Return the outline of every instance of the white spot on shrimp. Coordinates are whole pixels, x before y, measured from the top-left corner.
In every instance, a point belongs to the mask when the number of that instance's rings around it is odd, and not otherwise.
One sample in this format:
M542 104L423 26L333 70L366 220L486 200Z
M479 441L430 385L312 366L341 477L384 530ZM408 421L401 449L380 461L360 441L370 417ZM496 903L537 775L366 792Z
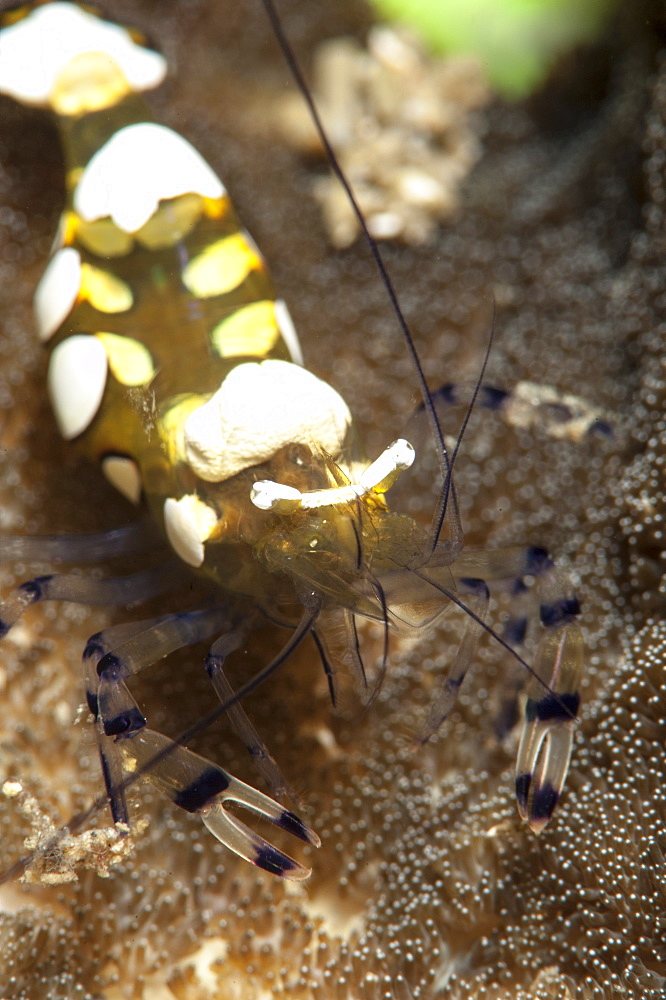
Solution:
M61 74L79 56L95 53L101 61L106 57L115 63L132 90L139 91L150 89L158 85L166 75L166 61L160 54L136 44L126 29L102 20L70 3L53 3L36 10L15 24L4 29L0 38L0 91L27 104L46 106Z
M166 127L151 123L139 123L122 128L92 157L85 170L74 195L74 208L86 222L110 216L121 230L131 233L138 231L155 213L160 201L191 193L214 199L226 194L223 184L196 150L184 139Z
M244 363L233 369L210 400L190 414L184 426L184 444L186 459L196 474L206 481L220 482L242 470L267 460L282 447L294 443L310 445L314 441L328 454L336 457L340 452L352 418L347 405L334 389L305 369L285 361L269 360L259 363Z
M138 467L132 459L121 456L106 456L102 462L102 471L109 482L132 503L138 504L140 500L142 485L140 472Z
M217 523L218 518L214 510L207 505L194 494L188 494L179 499L169 498L164 502L164 520L167 537L176 554L185 562L194 567L199 567L204 561L204 542L209 538Z
M102 343L93 336L78 334L68 338L56 346L51 356L48 373L48 389L57 422L61 433L65 439L71 439L79 435L90 425L98 410L104 393L108 367L107 355Z
M41 341L45 342L49 340L69 314L77 299L81 285L82 268L80 255L77 250L67 246L56 252L49 262L37 287L34 298L34 309L38 333Z

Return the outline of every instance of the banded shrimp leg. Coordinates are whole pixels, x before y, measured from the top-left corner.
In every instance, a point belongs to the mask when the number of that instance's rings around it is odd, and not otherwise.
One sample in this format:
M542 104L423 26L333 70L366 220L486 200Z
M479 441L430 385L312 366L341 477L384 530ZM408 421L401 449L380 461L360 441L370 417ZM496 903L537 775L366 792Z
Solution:
M319 838L298 816L181 744L149 728L124 681L172 651L200 641L224 630L228 634L215 642L206 660L209 673L211 659L221 675L222 650L229 652L241 642L242 631L233 631L228 608L216 606L112 628L92 637L84 654L89 703L98 722L107 788L115 813L124 808L125 781L122 769L149 781L181 809L198 814L211 833L229 849L262 869L293 880L307 879L310 871L253 832L225 809L224 802L233 801L304 841L317 846ZM286 787L278 769L249 722L239 703L242 692L235 696L225 679L226 687L214 684L222 703L216 714L226 710L244 742L252 741L253 759L259 758L265 769L272 767L271 776ZM90 692L98 679L97 692ZM223 697L222 690L229 690L229 697Z
M154 530L150 519L139 519L125 526L107 531L89 534L32 535L28 536L0 534L0 560L7 564L21 562L48 562L55 565L64 562L87 564L102 561L129 554L135 555L148 550L162 547L163 543Z
M114 822L128 826L124 771L147 779L177 805L189 812L197 813L216 838L240 856L266 871L294 880L306 879L310 872L231 815L223 803L233 801L306 842L318 845L317 835L292 812L175 741L146 727L146 721L124 681L177 649L227 631L230 637L225 646L224 637L215 643L206 663L222 702L217 714L226 711L271 786L286 790L287 784L238 703L241 696L223 693L230 689L222 671L223 656L242 640L242 632L234 631L228 607L218 606L111 627L89 638L82 658L88 708L93 713L104 780ZM35 578L17 586L0 606L1 635L5 636L30 606L41 601L67 601L87 605L124 605L137 603L178 588L189 575L178 560L127 577L111 577L99 580L71 574L54 574ZM27 553L31 547L57 550L63 560L83 545L83 537L75 537L69 550L67 538L41 539L7 539L6 551ZM98 558L110 557L109 542L126 541L122 531L87 537Z
M520 381L510 391L486 384L479 385L474 404L481 408L501 415L507 426L528 429L539 427L549 436L557 440L567 439L579 444L588 438L614 438L614 428L603 410L590 404L583 398L570 393L559 394L553 387L528 381ZM433 392L432 397L436 410L443 413L448 408L468 405L469 400L476 391L475 387L453 382L442 385ZM421 403L420 412L424 409Z
M543 829L554 812L564 784L572 750L574 728L581 700L580 688L583 670L583 635L577 622L581 609L569 574L556 566L546 549L538 546L515 546L481 551L462 549L451 565L448 596L470 616L460 650L433 703L418 743L425 743L450 714L479 639L484 629L509 652L531 676L525 696L524 716L516 765L516 796L519 815L537 832ZM452 451L452 469L472 406L497 413L508 427L538 429L552 439L581 445L616 438L616 428L603 410L572 394L560 394L553 387L520 381L508 391L478 381L473 385L449 382L432 393L432 401L438 416L460 405L466 408L465 420ZM500 636L484 622L490 594L504 591L513 605ZM543 631L531 666L517 651L524 642L530 618L536 617L536 606ZM446 593L441 574L429 563L422 577ZM425 407L421 404L411 421L423 420ZM525 585L525 576L535 580L533 592ZM419 432L413 425L409 432L414 440ZM456 523L447 512L443 522ZM455 496L451 477L451 496Z
M419 742L424 743L439 729L451 712L483 631L489 632L530 674L516 765L515 789L519 815L537 834L547 825L558 803L567 774L573 743L573 734L581 699L580 692L584 649L582 631L577 622L580 606L567 574L558 569L545 549L533 546L517 547L462 553L446 571L447 584L441 583L442 571L432 564L414 572L422 582L433 587L463 609L468 617L460 647L432 702ZM525 638L529 618L524 612L508 619L502 636L485 623L490 594L503 590L529 607L534 601L525 583L526 576L534 578L542 631L532 665L528 663L515 651Z
M557 805L566 778L573 744L573 734L581 699L580 686L583 669L583 635L577 620L581 609L569 576L557 567L545 548L534 546L515 546L485 550L468 550L456 545L460 528L452 471L473 405L501 412L506 418L513 406L519 410L521 425L545 418L545 427L557 437L568 436L576 438L597 433L609 437L613 432L601 413L576 397L569 397L554 410L553 390L538 392L536 386L514 394L482 384L485 362L478 381L471 389L450 383L432 395L436 410L457 405L471 392L471 399L465 399L466 415L451 454L450 469L442 492L440 521L453 539L450 556L434 555L416 574L426 586L431 585L465 612L467 619L461 644L436 694L417 743L423 744L437 731L451 713L483 632L487 631L530 675L516 765L515 789L519 815L537 833L547 825ZM486 621L491 593L507 592L513 608L500 636ZM542 631L533 664L528 663L515 649L523 644L537 600ZM536 598L526 584L525 577L535 580Z

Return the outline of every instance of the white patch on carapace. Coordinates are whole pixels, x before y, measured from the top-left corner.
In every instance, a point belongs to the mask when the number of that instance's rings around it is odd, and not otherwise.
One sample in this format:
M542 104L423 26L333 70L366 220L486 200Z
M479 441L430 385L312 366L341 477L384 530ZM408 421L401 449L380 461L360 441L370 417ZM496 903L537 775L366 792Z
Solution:
M298 336L291 316L287 306L283 299L276 299L274 305L276 318L281 335L289 351L292 361L296 364L302 366L304 361Z
M98 411L105 389L108 365L106 351L98 339L91 335L77 334L66 339L55 347L50 358L48 373L48 389L57 422L61 433L65 439L72 439L84 431L90 424Z
M338 455L351 422L351 415L345 402L334 389L305 369L285 361L267 360L260 363L243 363L234 368L210 400L189 415L184 428L184 444L186 459L196 474L206 481L223 481L242 470L268 460L282 447L295 442L313 446L333 456Z
M142 485L140 472L138 466L132 459L120 456L106 456L102 462L102 471L109 482L131 502L135 504L139 503L141 496Z
M133 90L140 91L154 88L166 77L166 60L158 53L138 45L124 27L101 20L98 16L86 12L75 4L56 2L36 9L25 18L6 28L0 34L0 91L26 104L46 105L61 73L78 56L88 53L99 54L100 59L106 56L116 64Z
M176 554L185 562L194 567L199 567L204 561L204 542L209 538L217 523L218 518L215 511L194 494L188 494L179 499L169 498L164 502L164 520L167 537Z
M192 193L213 199L221 197L226 193L221 181L200 155L185 139L166 127L152 123L138 123L126 127L117 132L89 161L74 195L74 208L86 222L110 217L121 230L130 233L138 231L156 211L160 201Z
M76 301L81 285L82 268L80 255L76 249L65 247L56 252L49 262L36 289L34 297L34 309L39 338L44 342L49 340L69 314Z

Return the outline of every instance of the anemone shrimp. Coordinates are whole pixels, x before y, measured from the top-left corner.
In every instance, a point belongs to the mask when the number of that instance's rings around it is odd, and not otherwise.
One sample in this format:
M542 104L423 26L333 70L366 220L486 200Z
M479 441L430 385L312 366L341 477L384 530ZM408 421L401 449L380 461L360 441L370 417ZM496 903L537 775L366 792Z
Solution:
M421 738L432 736L450 712L486 623L490 585L523 594L525 576L538 578L543 634L533 667L537 677L529 693L516 778L519 811L535 830L543 828L556 806L568 765L582 659L577 602L570 584L543 549L534 545L465 551L452 475L455 452L448 452L423 374L424 400L436 436L443 487L432 524L424 527L407 514L392 513L383 496L413 462L413 448L402 438L377 450L374 462L364 455L347 405L337 391L302 368L299 344L282 305L277 306L260 253L237 224L220 181L188 143L140 116L109 123L101 145L81 148L68 120L85 121L88 99L65 89L58 108L70 141L70 196L59 243L37 294L38 323L52 350L49 372L52 398L63 436L78 440L132 503L146 498L177 556L231 596L182 614L158 615L137 625L115 625L92 638L84 651L88 706L95 717L107 792L115 823L128 823L124 772L141 773L180 806L199 815L219 840L258 866L288 878L303 879L309 872L230 815L223 803L229 797L313 845L319 838L295 814L150 728L124 681L171 649L222 633L207 656L207 670L222 704L257 759L273 796L280 798L287 784L238 703L259 678L232 693L223 666L261 617L292 630L292 637L261 677L269 673L311 633L335 691L335 672L327 646L327 619L333 616L346 635L353 669L362 680L365 665L356 651L357 617L377 622L383 630L421 631L455 603L470 616L461 645L435 695ZM125 605L181 585L182 571L178 564L166 574L161 567L135 575L131 582L92 583L65 575L41 575L13 592L2 607L6 632L28 605L44 599ZM199 361L189 342L173 349L161 328L140 319L146 338L128 337L115 321L133 313L144 289L153 288L145 317L155 311L154 283L161 284L167 312L206 312L209 299L222 302ZM141 162L152 166L141 179L146 191L157 163L181 159L188 177L129 204L128 190ZM110 558L133 532L99 535L89 551L94 559ZM75 562L83 557L73 543L42 543L42 555ZM102 203L100 170L117 180L123 204ZM114 78L108 89L134 105L136 94ZM522 611L508 625L514 641L521 640L526 620ZM219 284L216 274L238 268L234 282ZM488 392L484 401L488 409L507 403ZM104 315L90 334L90 309ZM19 560L36 550L16 542ZM168 266L150 255L172 253ZM241 303L249 311L240 319L235 310ZM107 257L123 267L100 266ZM243 298L227 299L243 285ZM132 38L134 49L153 50ZM170 287L171 268L179 279Z

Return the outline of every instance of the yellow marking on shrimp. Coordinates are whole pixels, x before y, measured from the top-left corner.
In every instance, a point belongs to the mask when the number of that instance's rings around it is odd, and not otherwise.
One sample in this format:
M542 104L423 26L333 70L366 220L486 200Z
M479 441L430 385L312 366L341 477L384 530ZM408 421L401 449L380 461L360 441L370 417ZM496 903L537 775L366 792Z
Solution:
M59 221L58 230L54 242L55 247L63 247L72 246L77 236L79 220L75 213L64 209Z
M97 256L109 258L125 256L131 252L134 242L133 236L120 229L109 219L104 219L87 222L81 219L74 213L69 213L67 224L64 233L63 243L71 243L76 237L86 249Z
M231 206L230 199L226 196L215 198L211 198L206 196L202 196L205 214L210 219L220 219L229 213Z
M152 357L148 349L140 342L132 338L107 332L99 332L94 335L104 346L107 356L110 369L117 381L124 385L133 387L145 385L154 377L156 370Z
M263 269L263 260L240 233L216 241L188 263L183 273L183 281L193 296L207 298L229 293L238 287L253 270Z
M172 199L162 201L158 209L135 235L138 242L150 250L158 250L167 248L186 238L206 211L206 199L196 193L187 193ZM226 195L214 200L221 205L217 217L222 217L229 211L230 203Z
M187 238L202 217L221 219L230 213L230 201L226 195L213 200L194 193L187 193L176 198L162 201L157 209L139 231L131 233L119 228L110 217L87 222L74 212L67 213L60 240L65 245L71 245L76 238L87 250L98 256L114 258L128 255L137 243L149 250L166 249Z
M184 394L172 401L172 404L161 417L159 423L159 432L161 440L166 444L168 455L168 460L171 466L175 467L178 463L187 461L184 438L184 429L188 416L193 412L198 409L210 399L210 395Z
M109 314L123 313L133 306L133 297L131 289L124 281L108 272L88 264L83 264L81 270L81 279L80 298L89 302L96 310Z
M231 357L247 355L265 357L278 341L280 334L273 301L261 300L240 308L217 324L211 334L211 339L217 353L222 357Z
M119 68L114 62L97 52L83 52L71 60L59 74L49 97L49 103L55 112L64 116L76 116L113 107L132 92L132 88Z

